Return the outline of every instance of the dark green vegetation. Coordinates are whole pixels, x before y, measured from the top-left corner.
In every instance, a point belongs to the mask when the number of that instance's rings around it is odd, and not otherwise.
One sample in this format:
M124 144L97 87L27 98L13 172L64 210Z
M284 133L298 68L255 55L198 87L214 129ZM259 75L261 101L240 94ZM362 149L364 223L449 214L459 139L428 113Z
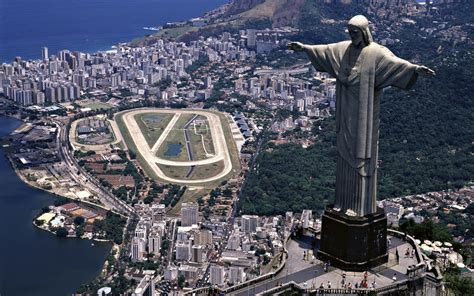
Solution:
M382 198L399 195L458 188L473 180L474 172L474 164L472 140L474 136L474 98L472 94L472 76L474 72L474 57L470 52L432 61L437 65L438 76L433 79L420 79L414 90L407 93L391 90L386 93L382 103L380 142L380 160L382 161L379 174L380 194Z
M125 269L120 269L117 276L112 279L112 281L107 283L107 286L111 287L113 295L124 295L129 289L137 284L135 279L128 279L125 275ZM78 289L77 293L89 295L91 290L95 292L102 287L103 287L104 283L103 284L104 279L100 275L90 283L81 285Z
M446 286L456 295L472 295L472 291L474 291L474 281L468 276L470 275L461 276L461 273L458 267L446 270L444 277L446 281Z
M117 244L121 244L123 239L123 229L126 223L126 219L116 214L109 211L105 219L103 220L98 220L94 221L93 226L94 233L100 234L102 238L113 240L112 241Z
M422 241L427 240L435 241L448 242L453 243L452 237L449 233L449 231L447 227L441 224L437 224L430 220L426 220L421 223L417 224L411 219L404 222L400 225L400 230L405 233L407 233Z
M472 140L474 136L474 98L472 94L472 77L474 73L474 56L469 53L462 53L445 58L439 58L432 61L437 67L437 76L433 79L419 79L413 90L407 92L396 89L387 90L382 99L379 157L381 161L379 173L379 198L383 198L456 188L460 188L473 179L474 173L474 164ZM258 169L249 174L248 181L243 190L240 207L244 213L267 214L283 213L290 210L297 211L306 208L321 212L325 205L333 200L335 180L335 143L334 116L322 123L322 132L316 128L312 130L318 137L318 142L307 149L295 144L288 144L277 146L267 143L263 153L258 156Z
M299 212L305 208L309 208L319 211L323 210L328 200L333 198L335 178L335 150L331 133L322 134L321 141L307 149L295 144L275 145L269 142L265 150L259 155L257 160L259 164L257 169L249 174L246 185L243 189L241 201L242 212L268 215L290 211Z
M416 224L413 220L408 220L400 225L400 230L409 234L423 241L426 239L433 241L449 242L453 243L454 249L462 255L467 261L471 260L472 253L472 248L462 246L454 242L450 233L447 227L441 224L437 224L430 220L426 220L420 224ZM452 266L444 272L444 277L446 282L446 286L456 295L471 295L472 291L474 291L474 281L469 277L462 276L459 268L455 266Z

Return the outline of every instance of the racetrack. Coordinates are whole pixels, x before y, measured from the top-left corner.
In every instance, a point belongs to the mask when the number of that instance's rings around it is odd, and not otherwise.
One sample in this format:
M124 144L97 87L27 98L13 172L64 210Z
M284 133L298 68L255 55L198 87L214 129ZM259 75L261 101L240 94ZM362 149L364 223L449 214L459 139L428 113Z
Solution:
M232 171L232 164L221 121L219 116L210 112L199 110L188 110L180 109L176 110L166 109L161 109L145 108L143 109L119 112L123 114L122 118L125 126L131 136L132 140L137 148L137 152L141 154L149 166L159 178L169 182L191 184L196 184L210 182L221 179ZM206 159L187 161L176 161L160 158L155 155L159 148L164 142L178 120L181 114L196 114L204 116L209 123L210 131L212 136L214 149L215 152L213 156ZM142 113L151 113L149 112L162 113L171 113L175 114L170 122L151 149L150 148L135 119L135 115ZM216 175L201 179L194 180L173 178L164 174L157 164L173 166L184 166L188 167L212 164L222 160L224 163L224 167L222 171Z

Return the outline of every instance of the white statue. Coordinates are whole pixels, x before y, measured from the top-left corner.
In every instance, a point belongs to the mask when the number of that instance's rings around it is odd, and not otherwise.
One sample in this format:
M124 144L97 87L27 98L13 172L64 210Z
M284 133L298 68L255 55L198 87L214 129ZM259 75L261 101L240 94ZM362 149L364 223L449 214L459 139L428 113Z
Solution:
M374 42L370 33L368 19L361 15L352 18L348 24L348 29L351 40L327 45L307 45L297 42L290 43L289 48L295 51L305 51L317 71L326 72L336 78L336 105L337 147L338 155L336 177L336 195L335 206L341 209L342 214L352 209L359 217L376 212L377 157L378 151L380 99L384 87L393 86L403 89L410 89L414 84L419 74L425 76L434 76L436 72L426 67L413 64L397 57L385 47Z

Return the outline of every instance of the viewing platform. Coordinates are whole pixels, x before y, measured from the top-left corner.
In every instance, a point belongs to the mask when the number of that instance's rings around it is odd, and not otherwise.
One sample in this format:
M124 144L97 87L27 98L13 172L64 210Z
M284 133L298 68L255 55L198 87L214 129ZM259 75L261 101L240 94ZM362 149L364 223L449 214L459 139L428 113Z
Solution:
M259 281L253 280L225 289L211 287L190 291L187 295L210 295L222 293L226 295L278 295L286 291L294 291L302 295L373 295L374 291L378 295L404 295L422 291L426 295L443 295L442 282L442 276L437 268L432 268L429 259L423 255L413 238L397 231L388 230L388 262L363 272L346 271L336 268L325 262L320 261L313 256L317 250L312 248L312 237L306 236L301 239L289 240L287 244L287 258L283 267L279 271Z

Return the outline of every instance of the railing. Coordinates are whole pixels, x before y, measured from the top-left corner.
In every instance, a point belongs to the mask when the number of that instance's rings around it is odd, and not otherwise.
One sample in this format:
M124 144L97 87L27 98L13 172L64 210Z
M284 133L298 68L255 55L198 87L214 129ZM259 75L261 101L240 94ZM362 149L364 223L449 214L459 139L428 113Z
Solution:
M205 287L194 289L190 291L184 293L184 295L194 295L194 294L198 295L206 292L209 294L216 292L224 293L225 294L233 292L253 285L260 282L270 279L279 274L284 267L285 267L287 258L287 254L286 245L289 239L289 235L284 238L284 250L281 254L282 258L282 262L275 271L268 273L248 281L232 286L228 288L224 289L209 287Z
M392 235L406 241L412 246L413 250L415 250L415 256L418 263L416 265L408 266L407 269L407 275L409 278L413 278L421 276L426 270L426 265L422 258L422 254L418 245L413 237L405 233L396 230L390 229L388 229L388 232Z
M408 242L413 248L415 251L416 258L418 263L422 263L423 262L421 252L418 245L413 237L405 233L395 230L391 229L387 229L388 233L389 233L394 236L404 240Z
M315 295L381 295L391 293L395 293L399 295L408 290L407 280L406 280L387 286L374 289L349 289L335 288L307 289L303 288L298 284L293 281L289 282L285 284L268 290L255 295L262 296L271 295L288 290L292 290L302 294Z

